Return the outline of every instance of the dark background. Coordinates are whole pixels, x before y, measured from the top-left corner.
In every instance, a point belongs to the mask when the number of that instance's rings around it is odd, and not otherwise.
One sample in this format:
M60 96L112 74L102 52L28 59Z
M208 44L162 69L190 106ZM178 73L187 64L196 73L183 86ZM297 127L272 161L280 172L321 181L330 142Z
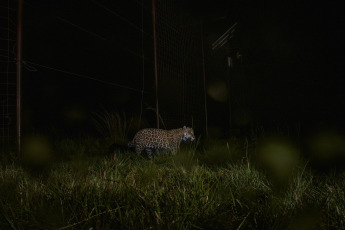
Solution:
M293 4L277 7L272 7L267 5L247 6L240 5L237 1L187 1L183 3L176 1L179 8L191 18L191 22L202 22L205 53L206 80L208 88L216 79L223 79L232 76L231 91L234 98L233 108L238 110L237 117L229 124L228 103L217 101L207 95L209 122L210 127L219 127L225 135L229 135L230 128L241 128L261 124L272 126L278 124L291 125L299 123L307 127L325 126L342 128L344 124L344 60L343 56L344 26L344 13L339 5L313 5ZM154 94L152 22L151 1L145 1L143 9L141 0L116 1L98 0L72 0L58 1L50 0L40 1L26 0L24 6L23 58L25 62L23 81L24 132L31 132L52 127L61 127L78 132L91 129L90 114L103 109L121 111L137 116L140 112L141 94L144 73L144 107L155 107ZM216 52L211 51L211 44L235 22L238 23L234 38L227 45L228 49ZM242 60L237 60L234 68L229 71L226 66L227 56L236 54L237 51L242 54ZM145 109L144 114L149 126L155 127L155 115L151 110ZM241 115L248 117L246 122L240 122ZM143 36L140 30L142 26L145 32Z

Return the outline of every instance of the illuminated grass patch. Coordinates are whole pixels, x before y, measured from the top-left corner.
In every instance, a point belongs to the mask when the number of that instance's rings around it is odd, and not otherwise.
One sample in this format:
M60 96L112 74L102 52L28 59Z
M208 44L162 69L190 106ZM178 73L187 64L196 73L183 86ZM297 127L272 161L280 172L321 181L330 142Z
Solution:
M84 157L80 155L53 164L50 169L42 174L32 174L26 168L13 164L0 166L0 229L146 229L152 228L183 229L285 229L289 227L293 229L317 228L322 229L339 229L345 225L345 198L344 194L345 174L331 175L326 174L316 175L305 165L280 169L269 167L272 162L266 159L271 151L280 151L283 156L286 152L279 147L268 145L263 156L263 165L267 165L268 171L262 169L261 165L254 162L248 162L245 155L247 150L245 145L233 146L228 148L226 142L220 143L216 146L199 153L195 148L184 148L178 155L164 154L156 156L153 160L131 153L116 153L110 156L102 156ZM283 178L283 189L276 189L276 179L270 173L279 173L279 169L288 174L290 178ZM224 157L224 165L212 159L215 155L230 154L244 154L242 158ZM63 142L65 146L72 146L72 143ZM291 158L285 157L287 161L292 162Z

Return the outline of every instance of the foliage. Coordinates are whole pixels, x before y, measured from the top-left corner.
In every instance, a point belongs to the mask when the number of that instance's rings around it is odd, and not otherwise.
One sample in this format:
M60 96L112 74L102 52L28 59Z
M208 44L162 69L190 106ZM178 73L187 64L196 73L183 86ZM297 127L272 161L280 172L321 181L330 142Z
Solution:
M101 112L94 113L94 122L95 126L99 133L111 143L115 143L121 145L127 145L128 141L129 132L133 129L136 131L138 131L141 125L142 121L138 120L134 118L127 118L125 113L121 114L118 112L110 112L105 110Z
M345 224L345 173L333 174L314 174L305 162L297 163L292 170L288 170L289 176L288 180L278 181L270 175L271 171L266 171L253 161L247 154L249 148L246 141L236 140L217 142L216 147L209 145L202 151L198 150L197 144L189 148L183 146L180 152L176 155L160 152L153 160L131 153L116 153L111 156L103 156L86 152L88 148L85 142L67 140L57 142L58 151L69 151L68 161L58 161L39 174L32 174L28 168L15 164L4 164L0 166L0 229L150 229L287 229L342 229ZM221 157L223 162L213 160L214 156Z

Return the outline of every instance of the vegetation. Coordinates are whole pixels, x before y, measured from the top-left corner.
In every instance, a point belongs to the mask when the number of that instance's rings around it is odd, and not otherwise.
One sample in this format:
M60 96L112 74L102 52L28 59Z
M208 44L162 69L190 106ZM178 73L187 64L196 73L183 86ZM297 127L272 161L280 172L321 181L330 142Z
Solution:
M127 146L129 134L133 134L133 129L134 132L138 131L145 122L138 118L132 117L128 119L125 113L120 114L119 112L111 112L104 110L105 111L94 113L93 118L94 124L99 134L103 136L108 143L115 144L120 146L123 145Z
M233 137L225 140L198 140L193 143L184 143L176 156L161 151L151 160L143 155L138 155L128 150L126 143L143 124L140 119L126 119L126 115L104 111L94 115L95 126L103 138L81 137L72 139L61 136L49 139L46 135L34 135L25 137L22 144L22 154L20 159L13 153L7 150L3 150L0 163L0 229L345 229L345 172L332 167L328 170L320 171L320 166L331 165L335 162L342 162L345 150L344 137L335 133L318 133L308 141L312 150L310 156L303 158L304 145L301 140L300 127L292 131L273 130L270 135L261 127L254 130L248 137L240 138Z
M92 138L75 140L65 139L53 142L41 137L37 138L31 137L23 150L24 163L1 163L0 168L0 229L161 229L345 229L345 173L315 173L306 162L300 159L289 143L282 141L267 141L254 144L245 139L234 139L206 143L202 148L200 142L191 146L183 146L178 154L173 156L166 153L160 153L152 160L134 153L116 151L108 156L103 154L106 150L101 141ZM275 159L272 153L278 154L279 158Z

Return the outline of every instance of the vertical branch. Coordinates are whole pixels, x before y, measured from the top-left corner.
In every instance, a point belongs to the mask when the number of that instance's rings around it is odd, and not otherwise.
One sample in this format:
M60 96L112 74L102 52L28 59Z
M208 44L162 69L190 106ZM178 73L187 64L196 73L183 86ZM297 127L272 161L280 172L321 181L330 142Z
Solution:
M157 59L157 48L156 29L156 11L155 0L152 0L152 8L153 32L154 51L154 66L155 82L155 86L156 104L156 114L157 128L159 128L159 113L158 94L158 73L157 68L158 70Z
M16 83L17 89L16 88L17 94L17 106L16 104L17 110L17 147L18 155L20 155L21 151L21 115L22 95L22 18L23 4L23 0L18 0L18 5L17 26L17 52L16 56L17 68L17 85Z

